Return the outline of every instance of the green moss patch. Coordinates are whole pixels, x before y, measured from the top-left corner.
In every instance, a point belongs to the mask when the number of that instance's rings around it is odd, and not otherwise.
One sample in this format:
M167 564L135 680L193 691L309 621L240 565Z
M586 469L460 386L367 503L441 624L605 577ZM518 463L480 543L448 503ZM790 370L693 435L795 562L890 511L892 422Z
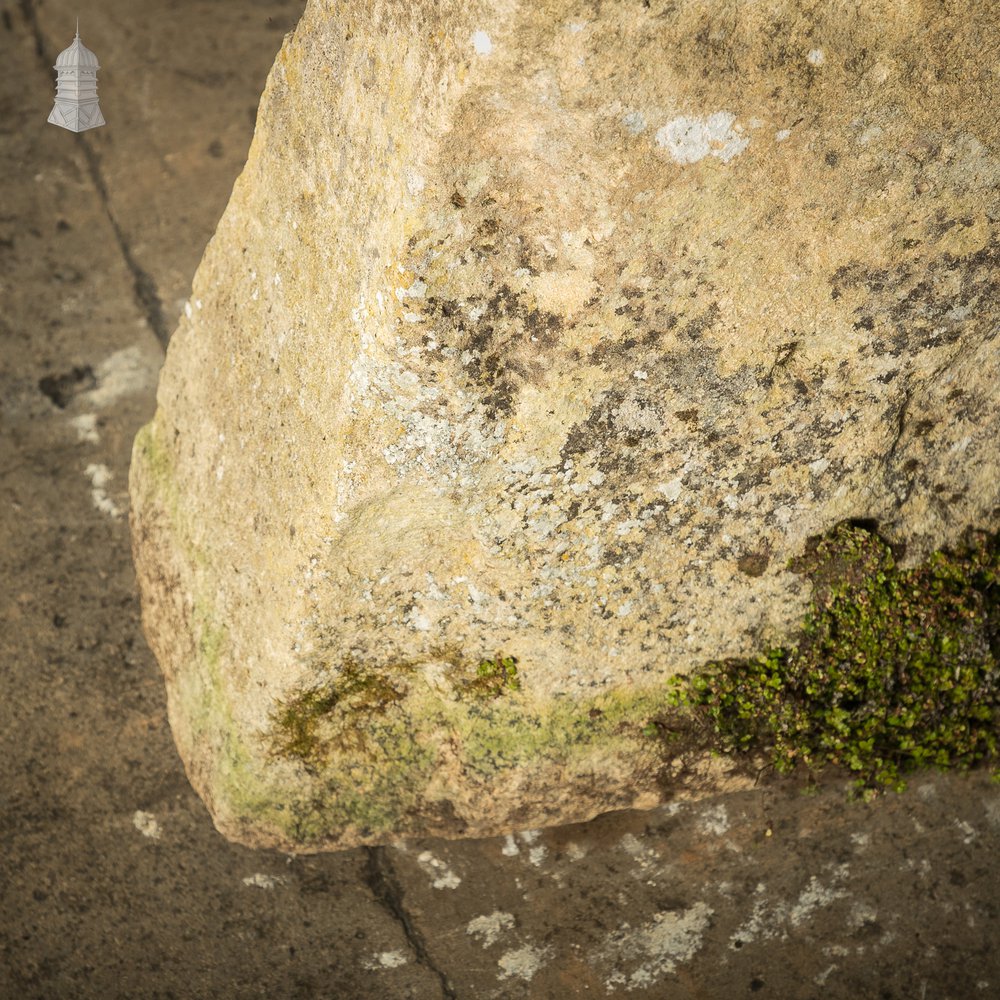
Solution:
M272 762L284 761L301 767L301 784L291 783L282 796L282 829L297 846L309 849L352 828L364 836L422 830L431 821L448 831L450 803L436 800L446 790L436 784L442 767L460 770L465 780L484 795L494 794L513 771L559 768L567 777L589 781L614 759L625 759L654 775L660 766L658 751L641 734L642 721L668 707L668 693L664 687L601 694L582 703L568 697L535 701L522 690L516 658L499 654L491 659L467 660L452 652L444 657L453 694L445 694L426 681L417 663L363 664L347 661L334 670L323 667L324 680L298 691L275 707L263 738Z
M304 690L280 705L272 717L271 752L276 755L297 760L313 770L335 751L364 750L382 726L375 723L406 696L404 676L412 671L412 665L402 664L393 669L372 670L349 660L343 664L335 680Z
M903 774L917 767L962 768L996 757L1000 701L1000 535L972 532L958 552L936 552L922 565L907 569L897 567L891 548L871 530L846 522L815 543L790 567L809 576L814 584L813 602L794 645L772 649L752 659L715 661L693 676L675 678L672 685L673 712L653 721L656 732L670 736L704 726L724 753L765 755L779 771L836 765L855 773L859 790L903 786Z
M463 682L458 690L461 696L483 699L493 699L499 697L508 691L518 691L521 686L518 675L516 658L498 653L495 658L482 660L477 667L475 676Z

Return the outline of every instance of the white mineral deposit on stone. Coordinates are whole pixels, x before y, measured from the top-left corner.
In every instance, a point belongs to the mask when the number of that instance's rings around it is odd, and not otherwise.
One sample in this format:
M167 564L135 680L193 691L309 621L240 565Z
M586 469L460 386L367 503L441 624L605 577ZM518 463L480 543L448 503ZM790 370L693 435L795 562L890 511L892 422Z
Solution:
M486 56L490 55L493 49L493 44L488 33L482 30L477 30L472 34L471 39L472 44L476 53L480 55Z
M775 140L778 142L783 142L789 138L792 132L788 129L780 129L775 134Z
M822 49L815 48L808 51L806 58L809 63L814 66L821 66L825 61L825 55Z
M102 463L90 463L85 470L85 475L90 479L92 488L91 493L92 501L96 509L114 519L119 519L123 513L109 496L106 488L112 477L110 470Z
M529 944L517 949L506 952L497 962L500 969L499 979L517 978L527 981L531 980L550 956L552 950L548 948L538 948Z
M676 162L687 165L697 162L711 154L726 163L745 150L749 143L749 137L743 136L733 113L721 111L706 116L698 117L681 116L668 123L656 132L656 143L665 149Z
M133 815L132 819L133 825L143 836L153 839L159 839L161 836L161 829L153 814L138 809Z
M466 930L467 934L479 939L484 949L490 947L497 942L504 933L515 928L515 919L512 913L501 911L494 911L493 913L473 918L468 924Z
M520 849L517 844L513 835L514 834L506 834L504 844L500 851L504 856L511 857L516 856L520 854Z

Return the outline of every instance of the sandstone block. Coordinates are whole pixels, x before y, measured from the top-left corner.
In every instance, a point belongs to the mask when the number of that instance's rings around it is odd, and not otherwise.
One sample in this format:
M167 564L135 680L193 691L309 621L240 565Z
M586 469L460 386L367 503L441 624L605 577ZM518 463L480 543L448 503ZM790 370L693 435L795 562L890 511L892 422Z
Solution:
M810 598L807 584L787 568L807 538L846 518L871 518L915 560L974 525L997 526L998 480L995 95L983 53L995 50L997 24L985 2L945 6L917 19L908 3L721 5L705 1L602 4L377 0L357 6L312 1L272 67L247 164L198 271L189 308L170 344L154 420L137 437L131 476L133 532L147 634L166 675L173 732L190 776L223 833L244 843L310 851L421 835L474 836L584 819L604 810L659 801L665 761L642 727L664 704L666 679L715 657L747 655L790 634Z

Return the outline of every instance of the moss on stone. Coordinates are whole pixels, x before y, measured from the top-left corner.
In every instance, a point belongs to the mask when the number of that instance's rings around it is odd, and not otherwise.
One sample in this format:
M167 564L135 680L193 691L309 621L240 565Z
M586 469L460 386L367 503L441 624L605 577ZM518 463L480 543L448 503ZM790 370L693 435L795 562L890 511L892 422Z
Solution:
M287 800L283 821L294 843L306 850L353 827L365 837L409 829L413 818L433 809L433 786L442 766L459 767L469 782L488 794L517 769L558 766L567 773L591 774L595 763L617 755L644 758L650 771L657 767L656 755L642 735L640 724L652 712L665 711L668 696L664 688L608 693L581 702L567 698L536 702L511 681L518 680L514 658L500 656L466 668L452 655L450 678L458 698L444 694L421 680L415 663L372 666L346 661L329 681L306 688L279 704L272 714L265 741L272 764L284 760L299 765L305 773L292 802ZM451 734L445 745L436 737L439 733Z
M790 567L809 576L814 584L813 602L795 642L751 658L711 662L702 672L672 682L673 714L657 719L661 733L675 734L693 721L708 725L720 750L735 754L763 752L779 771L837 765L855 774L859 790L903 786L903 774L919 766L966 767L997 756L1000 687L1000 535L972 531L958 552L935 552L927 561L910 569L899 568L889 545L870 529L845 522L817 541Z
M462 679L458 690L460 697L478 699L496 699L506 692L520 690L521 685L518 677L517 658L498 653L494 658L481 660L473 677Z
M405 697L405 686L400 680L414 669L411 664L399 664L389 668L376 669L348 660L340 667L336 679L304 690L282 703L272 717L270 750L273 755L298 760L311 769L320 765L333 750L364 749L371 741L376 722Z

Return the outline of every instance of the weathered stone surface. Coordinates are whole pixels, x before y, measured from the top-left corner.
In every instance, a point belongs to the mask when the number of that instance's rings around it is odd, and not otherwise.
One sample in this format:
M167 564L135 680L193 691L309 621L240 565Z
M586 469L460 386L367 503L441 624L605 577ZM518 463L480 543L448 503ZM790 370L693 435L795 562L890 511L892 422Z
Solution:
M172 726L190 777L228 837L302 851L431 833L470 836L581 819L610 808L657 801L660 750L640 730L662 701L665 678L717 656L746 654L789 633L808 600L807 586L785 567L806 539L846 517L871 518L914 559L956 539L966 524L998 524L996 218L992 79L983 56L998 39L985 3L943 7L915 18L906 3L724 6L708 3L507 3L311 3L270 74L247 165L196 277L191 305L170 346L155 419L137 438L131 481L134 538L147 633L167 676ZM517 657L516 684L476 670L485 658Z

